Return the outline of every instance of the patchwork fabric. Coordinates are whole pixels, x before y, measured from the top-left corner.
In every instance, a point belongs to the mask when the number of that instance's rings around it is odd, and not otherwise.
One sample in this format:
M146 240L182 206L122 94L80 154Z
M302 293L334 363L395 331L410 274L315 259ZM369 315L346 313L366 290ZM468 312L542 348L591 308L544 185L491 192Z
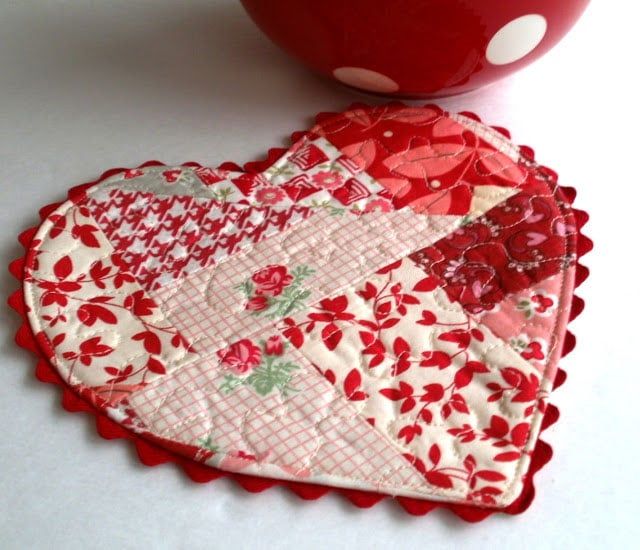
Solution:
M434 240L445 234L460 222L459 216L422 216L418 219L409 211L374 212L360 216L333 216L321 210L309 221L281 233L275 238L262 241L250 249L234 255L214 266L153 292L152 297L167 313L171 322L200 347L215 349L261 327L266 328L275 320L351 285L359 279L384 266L390 258L402 258L428 240ZM290 266L291 283L285 290L284 297L255 295L253 277L257 266L275 265ZM345 253L352 247L357 248L358 256ZM407 225L412 225L415 231L406 232ZM280 276L278 270L273 270L272 278Z
M120 254L126 268L148 290L157 288L185 275L206 267L248 245L275 234L310 215L309 208L295 205L282 209L273 209L269 207L240 206L233 203L176 195L165 197L139 192L124 192L116 189L110 192L104 201L93 199L88 202L88 207L109 240Z
M322 366L324 374L371 424L402 448L404 457L414 465L431 485L494 503L506 498L515 485L532 442L528 436L533 427L528 418L545 406L539 396L549 390L550 379L540 380L539 372L507 343L473 321L463 309L450 301L439 286L406 258L385 268L345 294L321 301L315 308L283 323L284 332L296 335L296 342L305 356ZM459 437L459 444L443 446L448 436ZM506 429L498 431L491 427L498 424Z
M562 343L554 329L556 324L564 326L568 321L572 300L563 287L563 279L567 276L573 277L574 265L522 291L510 295L497 306L490 310L484 310L474 317L498 336L509 343L525 359L542 372L546 371L549 378L553 378L562 350Z
M30 244L24 267L24 301L30 326L41 349L64 383L122 427L205 468L285 481L296 487L316 485L395 496L419 510L422 502L444 502L461 515L478 518L491 509L521 511L530 500L532 474L539 466L539 440L571 313L578 258L588 246L578 232L582 222L552 174L498 132L465 115L449 115L435 106L409 107L397 104L381 107L356 106L340 115L319 115L317 125L297 138L290 149L273 155L257 169L149 166L110 173L95 184L72 193L70 200L49 211Z
M520 291L561 271L574 263L576 256L575 244L566 235L575 233L575 227L568 226L564 213L568 205L557 202L545 183L530 176L531 180L520 192L484 213L482 218L466 224L434 245L411 254L411 259L418 264L428 273L438 276L444 283L447 293L451 299L459 302L470 312L490 310L508 295Z

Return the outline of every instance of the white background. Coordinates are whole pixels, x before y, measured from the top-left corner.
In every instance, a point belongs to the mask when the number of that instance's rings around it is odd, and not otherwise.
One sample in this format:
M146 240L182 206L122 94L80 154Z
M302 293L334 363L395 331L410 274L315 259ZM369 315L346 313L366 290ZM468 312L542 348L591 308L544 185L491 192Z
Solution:
M14 313L0 307L2 356L0 377L0 548L398 548L498 548L502 547L587 548L636 546L638 539L640 356L638 230L640 140L637 73L639 49L636 2L595 1L571 34L545 58L510 79L473 93L439 101L448 110L474 110L488 123L509 127L516 141L534 146L538 160L560 172L561 183L579 188L576 206L592 213L586 232L596 241L596 250L584 259L593 275L577 293L587 300L587 309L573 325L579 347L562 362L570 379L552 398L562 411L561 421L543 436L555 447L555 458L536 478L538 495L530 510L518 517L495 516L479 525L469 525L442 511L414 519L389 500L369 510L359 510L334 495L306 503L278 488L252 496L226 480L197 486L174 467L143 468L129 443L102 441L88 416L63 412L57 390L33 379L34 359L11 342L18 323ZM112 166L134 166L151 158L174 164L192 160L214 165L224 160L243 162L261 157L268 147L282 145L291 131L305 128L317 111L342 109L359 96L312 75L271 45L253 26L236 1L156 0L0 0L0 266L21 253L13 237L35 222L38 207L62 199L68 187L91 179ZM15 288L15 282L6 273L0 277L4 297Z

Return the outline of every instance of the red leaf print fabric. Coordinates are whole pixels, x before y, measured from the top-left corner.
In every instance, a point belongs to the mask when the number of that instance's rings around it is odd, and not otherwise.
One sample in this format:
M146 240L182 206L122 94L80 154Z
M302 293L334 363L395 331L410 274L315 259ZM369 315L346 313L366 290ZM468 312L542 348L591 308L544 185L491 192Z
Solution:
M348 293L324 300L304 313L283 322L283 334L293 336L297 347L318 365L322 365L322 373L377 426L381 426L405 449L405 457L422 475L427 484L438 489L466 491L470 500L496 504L506 498L509 490L503 482L513 476L517 465L526 455L531 417L539 410L542 389L539 373L510 346L479 325L460 307L449 301L445 293L410 260L394 263L363 281ZM463 464L458 452L447 445L424 447L441 431L443 425L451 437L468 447ZM483 431L473 426L479 409L495 411L491 426ZM522 418L520 424L511 426L501 417L506 406L513 418Z
M71 204L51 215L56 225L49 234L50 248L37 261L31 263L26 280L36 288L37 307L45 324L44 331L61 359L59 367L64 378L68 383L81 386L109 387L106 393L114 402L157 377L166 374L168 361L175 369L175 363L191 352L191 348L175 328L169 325L152 298L141 289L131 274L124 271L120 257L116 254L104 254L109 248L103 234L98 230L89 232L97 240L82 238L82 232L58 231L59 227L82 227L93 226L88 208Z
M516 162L455 120L445 116L441 110L435 107L413 109L402 106L383 106L371 109L365 114L354 111L320 124L311 131L327 139L362 170L367 172L391 192L394 207L399 209L412 204L417 210L440 214L465 214L470 210L474 187L488 185L514 187L522 184L526 172ZM420 125L420 135L416 136L415 125Z
M79 347L79 352L67 352L63 353L63 357L68 360L79 359L81 364L90 367L93 357L102 357L110 354L113 350L113 348L102 343L100 335L89 339L81 343ZM58 340L59 344L64 338L64 334L61 334L62 338Z
M78 310L78 319L86 326L91 327L99 321L106 324L116 324L117 320L116 315L106 307L103 306L97 303L88 302L80 306Z

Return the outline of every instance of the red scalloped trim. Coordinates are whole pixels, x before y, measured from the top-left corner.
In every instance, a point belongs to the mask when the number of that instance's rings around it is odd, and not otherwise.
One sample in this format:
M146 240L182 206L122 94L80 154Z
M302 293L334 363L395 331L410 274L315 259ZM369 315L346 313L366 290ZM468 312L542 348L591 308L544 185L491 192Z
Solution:
M229 477L248 492L257 493L277 485L285 487L304 500L315 500L330 492L340 494L357 507L369 508L386 498L393 498L384 494L266 478L224 471L188 459L180 455L179 445L147 434L143 437L114 422L85 398L79 395L66 385L56 370L49 362L28 322L22 287L9 296L8 303L23 319L15 337L16 344L37 355L35 374L39 381L60 386L62 390L61 404L68 412L85 412L95 416L98 434L105 439L128 439L133 443L140 461L147 466L155 466L169 462L177 463L194 482L205 483L223 477ZM463 520L469 522L478 522L498 512L512 515L522 513L529 507L535 495L534 476L552 459L552 447L540 438L543 431L555 423L559 417L559 409L550 403L542 420L541 433L532 453L532 457L521 495L506 508L496 509L432 501L406 497L395 497L396 501L411 515L422 516L437 508L447 509ZM278 160L289 149L283 148L271 148L263 160L248 162L242 167L232 162L224 162L218 168L235 171L261 172ZM593 242L580 232L588 219L588 213L572 208L578 229L577 246L578 259L593 248ZM78 200L86 189L126 169L114 168L103 173L97 180L74 187L67 192L69 200ZM9 271L21 284L24 279L25 256L10 263ZM22 232L18 239L27 253L39 224ZM590 270L577 262L574 291L587 279ZM573 321L584 309L584 300L574 294L569 322ZM561 357L566 356L575 346L577 338L567 329ZM571 206L576 196L576 189L569 187L558 187ZM45 205L39 212L42 221L64 202ZM553 386L554 390L565 382L568 374L559 368ZM520 146L523 156L534 161L534 151L529 146ZM316 124L338 114L322 112L316 116ZM291 134L291 141L295 142L310 132L300 131ZM158 161L148 161L136 168L165 165ZM550 169L540 166L556 183L557 175ZM481 122L475 113L464 112L460 114ZM507 129L492 127L504 136L511 137ZM359 103L353 103L348 109L369 106ZM187 162L183 166L200 167L199 163ZM390 105L401 104L393 101Z

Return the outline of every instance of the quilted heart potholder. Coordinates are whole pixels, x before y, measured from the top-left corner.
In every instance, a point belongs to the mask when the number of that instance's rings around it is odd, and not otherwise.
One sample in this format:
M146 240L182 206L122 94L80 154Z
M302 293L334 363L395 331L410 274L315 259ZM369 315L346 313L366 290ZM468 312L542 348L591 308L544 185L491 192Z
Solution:
M449 114L434 106L414 107L394 104L376 108L357 104L344 113L319 115L311 131L295 134L289 150L273 150L266 161L241 168L228 162L215 170L194 164L170 167L157 163L107 172L99 181L72 189L66 202L44 208L42 225L21 235L27 254L10 270L25 282L10 302L26 319L17 342L40 353L39 377L63 384L68 409L92 409L104 436L133 438L145 463L178 460L197 481L231 474L250 491L282 483L306 498L317 498L333 487L364 507L392 494L410 513L424 513L440 504L473 521L499 510L515 513L525 510L533 495L532 475L550 458L550 448L539 439L540 430L557 419L557 410L546 403L549 391L563 379L557 360L574 345L565 328L583 305L572 293L588 272L576 262L591 246L579 231L588 217L570 206L576 192L558 186L555 173L535 163L531 149L511 144L506 131L485 126L473 114Z

